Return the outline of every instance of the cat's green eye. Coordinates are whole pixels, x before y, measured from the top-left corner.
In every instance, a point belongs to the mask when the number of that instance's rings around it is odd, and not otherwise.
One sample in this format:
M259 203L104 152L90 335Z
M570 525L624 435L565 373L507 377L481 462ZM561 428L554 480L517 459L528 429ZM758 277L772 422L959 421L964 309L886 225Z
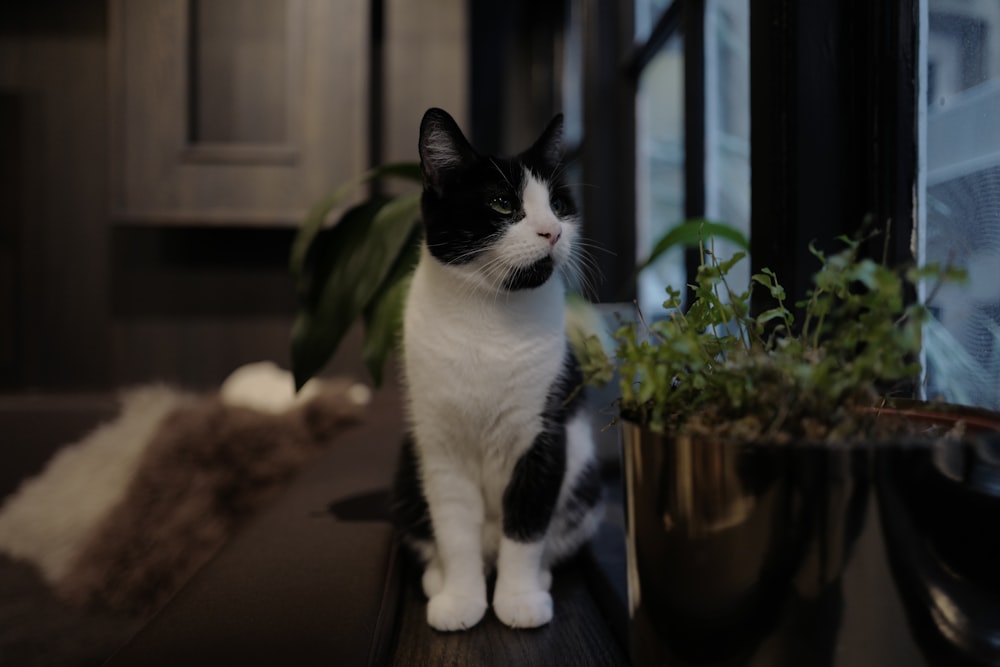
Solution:
M558 216L562 214L565 210L565 206L564 202L561 198L557 197L552 197L550 200L550 207L553 213Z
M509 215L513 213L512 205L510 200L504 197L497 197L492 199L489 203L490 208L501 215Z

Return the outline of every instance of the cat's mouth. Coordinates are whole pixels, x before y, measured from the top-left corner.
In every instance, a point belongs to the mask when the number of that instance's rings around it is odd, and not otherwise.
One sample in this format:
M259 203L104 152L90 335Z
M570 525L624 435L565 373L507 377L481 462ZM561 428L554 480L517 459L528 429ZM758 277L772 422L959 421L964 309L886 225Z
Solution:
M511 291L536 288L542 285L551 277L555 267L555 262L552 254L546 256L527 266L514 268L506 278L503 284L504 289Z

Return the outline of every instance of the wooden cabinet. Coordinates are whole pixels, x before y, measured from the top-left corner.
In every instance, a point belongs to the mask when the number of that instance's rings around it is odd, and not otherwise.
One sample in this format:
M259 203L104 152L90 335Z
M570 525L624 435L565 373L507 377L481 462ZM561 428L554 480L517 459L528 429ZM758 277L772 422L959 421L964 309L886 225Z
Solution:
M114 220L138 224L298 225L311 205L339 183L362 172L366 166L369 6L368 0L110 0L111 209Z

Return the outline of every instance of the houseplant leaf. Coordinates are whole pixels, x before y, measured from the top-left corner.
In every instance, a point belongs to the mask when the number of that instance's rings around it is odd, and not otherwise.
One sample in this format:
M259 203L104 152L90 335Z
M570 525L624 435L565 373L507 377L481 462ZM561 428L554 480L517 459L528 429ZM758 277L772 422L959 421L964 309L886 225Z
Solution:
M359 177L351 180L339 187L312 207L293 242L290 257L290 269L293 276L297 279L302 276L309 250L331 211L341 204L356 188L368 182L386 177L393 177L420 182L422 179L419 164L410 162L383 165L372 169Z
M341 217L335 226L319 230L313 241L305 259L300 276L296 276L296 286L299 298L299 309L314 310L328 282L331 273L355 245L362 243L366 232L379 210L390 200L386 197L374 196L348 209Z
M407 244L412 245L412 233L419 219L420 192L393 199L379 208L372 218L367 215L375 207L363 206L356 215L347 215L333 228L327 241L331 250L328 258L329 272L317 287L319 291L314 302L306 304L297 317L292 329L292 367L297 389L319 371L336 349L345 333L368 305L388 276Z
M749 243L745 236L738 230L726 224L702 219L695 219L681 223L672 229L658 241L647 259L638 266L636 270L641 270L654 262L664 253L675 246L696 247L709 236L715 236L730 241L743 250L749 250Z
M362 354L364 361L375 386L380 387L382 383L385 361L396 348L402 328L402 315L413 271L419 257L421 232L418 227L412 231L412 238L403 248L391 272L364 310L365 335Z

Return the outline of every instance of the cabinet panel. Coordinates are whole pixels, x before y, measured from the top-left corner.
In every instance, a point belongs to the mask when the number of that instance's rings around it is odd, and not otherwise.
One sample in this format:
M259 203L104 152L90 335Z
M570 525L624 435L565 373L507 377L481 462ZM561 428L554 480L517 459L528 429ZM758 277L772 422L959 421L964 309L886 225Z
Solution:
M299 224L310 206L336 185L365 169L367 125L368 4L367 0L114 0L110 4L112 127L112 214L118 220L132 223L233 224Z
M291 29L301 30L301 22L291 15L288 3L274 0L191 0L189 33L190 37L188 58L191 81L188 114L189 139L193 143L211 142L230 143L280 143L287 140L289 125L288 102L296 93L290 82L290 62L301 48L301 38L295 40Z

